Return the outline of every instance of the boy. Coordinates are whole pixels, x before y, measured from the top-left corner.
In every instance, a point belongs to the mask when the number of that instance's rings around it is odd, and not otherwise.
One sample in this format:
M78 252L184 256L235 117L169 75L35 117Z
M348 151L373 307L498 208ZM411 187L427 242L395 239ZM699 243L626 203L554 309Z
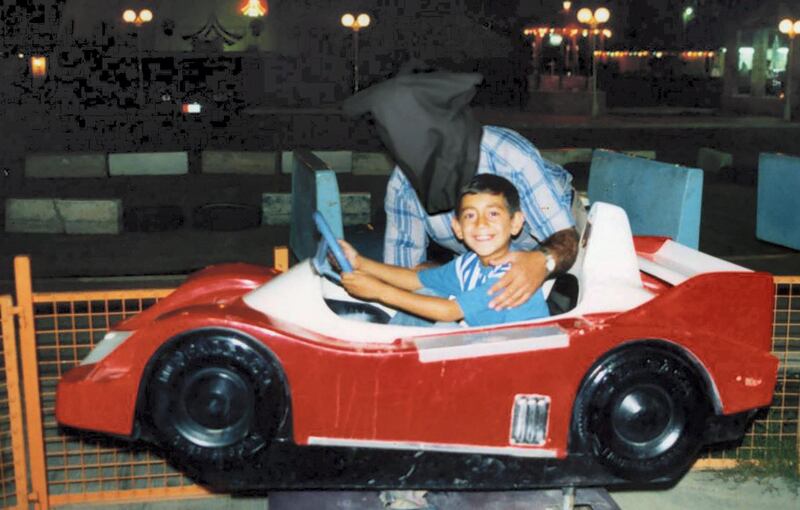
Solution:
M492 297L488 291L496 281L509 269L510 265L492 266L487 263L509 252L512 237L519 234L525 221L520 209L518 192L508 180L493 174L478 174L461 190L455 216L451 223L455 236L471 250L442 266L417 272L411 269L384 264L361 256L346 242L340 242L355 271L342 274L342 284L349 294L362 299L378 301L386 305L426 319L441 322L455 322L463 319L469 326L480 326L533 319L548 316L549 312L540 289L525 302L516 308L495 310L488 307ZM431 290L442 297L413 293L424 288Z

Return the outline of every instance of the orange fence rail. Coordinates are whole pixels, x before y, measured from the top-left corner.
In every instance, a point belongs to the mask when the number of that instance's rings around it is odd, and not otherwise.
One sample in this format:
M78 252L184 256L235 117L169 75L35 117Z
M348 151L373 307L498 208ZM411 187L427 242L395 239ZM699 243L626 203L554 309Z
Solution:
M145 447L101 437L67 434L58 427L54 414L56 383L65 372L80 362L114 324L145 309L169 293L172 289L46 293L34 293L31 288L29 260L19 256L15 261L17 288L17 307L8 296L0 296L0 318L3 355L0 359L0 508L28 508L30 503L43 510L60 505L101 501L152 501L170 498L207 496L209 491L198 486ZM800 460L800 278L775 278L775 314L773 334L773 352L781 361L773 406L755 421L742 443L735 448L707 451L695 468L721 468L734 466L744 461L761 460L777 456L792 456L797 465Z
M28 509L27 469L25 452L22 408L14 318L15 310L10 296L0 296L0 338L3 354L0 359L0 507Z

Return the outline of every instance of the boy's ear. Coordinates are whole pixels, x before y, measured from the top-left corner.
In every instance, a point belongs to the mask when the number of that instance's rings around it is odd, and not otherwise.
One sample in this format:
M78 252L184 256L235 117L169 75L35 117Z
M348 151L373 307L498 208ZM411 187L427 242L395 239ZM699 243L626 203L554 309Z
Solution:
M511 232L514 237L519 234L524 224L525 220L524 216L519 210L512 215L511 222Z
M451 218L451 227L454 233L458 239L463 241L463 232L460 225L455 216Z

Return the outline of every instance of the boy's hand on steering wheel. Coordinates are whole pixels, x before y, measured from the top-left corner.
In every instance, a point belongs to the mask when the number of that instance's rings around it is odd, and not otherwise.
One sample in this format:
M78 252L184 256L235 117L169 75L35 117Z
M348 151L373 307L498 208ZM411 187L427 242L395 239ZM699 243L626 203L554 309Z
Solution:
M337 240L344 253L346 258L350 263L354 271L360 269L360 256L357 250L351 245L347 242L343 240Z
M349 294L353 296L361 299L373 301L378 300L387 285L373 277L361 272L353 271L352 273L342 273L342 285Z

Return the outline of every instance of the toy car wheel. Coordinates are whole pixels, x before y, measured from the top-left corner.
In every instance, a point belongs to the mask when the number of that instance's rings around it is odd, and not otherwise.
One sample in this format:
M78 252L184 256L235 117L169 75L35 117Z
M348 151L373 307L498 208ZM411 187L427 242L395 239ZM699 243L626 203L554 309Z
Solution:
M210 463L220 467L245 460L266 447L286 415L284 385L274 363L239 337L229 332L199 332L180 340L156 360L147 389L147 397L149 418L156 440L178 460L193 463Z
M596 365L586 378L576 401L574 421L579 441L602 463L618 476L635 481L646 481L678 474L689 467L694 460L701 445L703 429L709 408L703 389L694 369L682 356L653 345L640 345L615 352Z

